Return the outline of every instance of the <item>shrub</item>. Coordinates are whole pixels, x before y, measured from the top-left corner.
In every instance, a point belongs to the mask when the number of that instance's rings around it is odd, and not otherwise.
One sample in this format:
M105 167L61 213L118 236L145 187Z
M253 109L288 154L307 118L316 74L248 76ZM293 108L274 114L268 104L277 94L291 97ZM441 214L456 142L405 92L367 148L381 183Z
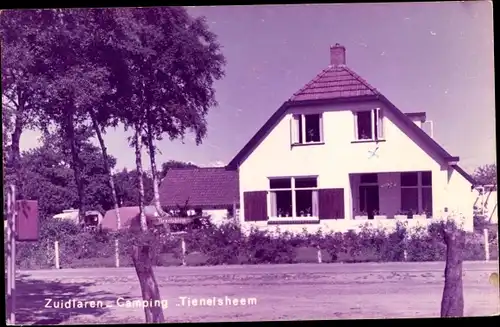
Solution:
M212 265L229 264L234 264L239 263L239 256L244 244L244 237L242 232L238 226L230 221L219 226L210 225L205 228L194 230L193 232L186 235L186 242L188 253L194 251L203 253L208 258L206 263Z
M281 232L278 228L273 232L259 230L253 227L246 236L236 223L230 221L218 226L208 224L185 235L187 265L258 264L269 264L307 262L317 262L318 246L322 252L323 262L372 262L403 261L407 252L407 261L428 261L445 260L446 250L441 231L443 226L441 222L435 223L426 228L417 228L411 232L402 224L398 224L394 231L371 229L365 226L359 232L349 231L345 233L324 233L320 230L313 234L302 233L296 234ZM17 264L22 269L51 268L54 262L54 239L59 241L61 267L114 267L114 240L118 238L120 245L121 266L131 265L130 248L135 244L147 244L151 247L154 264L160 266L173 266L182 264L180 238L159 229L146 233L136 234L130 231L115 233L96 231L83 231L77 226L69 222L54 220L45 220L41 226L40 239L32 243L17 243ZM484 260L484 244L483 235L479 233L465 233L464 260ZM498 259L498 234L491 230L489 234L490 254L491 259Z
M291 238L288 234L283 237L273 237L266 231L261 231L257 229L252 229L246 243L246 259L244 263L258 264L259 263L270 263L274 264L279 263L293 263L295 259L295 250L290 241Z

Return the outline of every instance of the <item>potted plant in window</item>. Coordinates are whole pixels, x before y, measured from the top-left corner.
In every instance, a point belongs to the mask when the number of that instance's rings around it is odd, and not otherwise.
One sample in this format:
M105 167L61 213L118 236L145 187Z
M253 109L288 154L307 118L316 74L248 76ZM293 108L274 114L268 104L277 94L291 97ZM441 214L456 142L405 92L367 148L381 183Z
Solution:
M402 211L397 211L397 212L394 217L396 219L403 220L408 218L408 216L406 212Z
M357 220L367 220L368 218L368 214L364 211L357 211L359 212L355 212L354 219Z
M277 212L277 216L279 217L283 217L283 211L280 207Z
M374 219L377 220L382 220L387 219L387 215L383 214L378 211L374 211Z
M427 215L425 211L422 211L416 214L413 214L413 218L416 219L426 219L427 217Z
M305 212L306 211L302 210L299 212L299 216L301 217L305 217Z
M309 206L306 210L306 215L307 217L311 217L311 209Z

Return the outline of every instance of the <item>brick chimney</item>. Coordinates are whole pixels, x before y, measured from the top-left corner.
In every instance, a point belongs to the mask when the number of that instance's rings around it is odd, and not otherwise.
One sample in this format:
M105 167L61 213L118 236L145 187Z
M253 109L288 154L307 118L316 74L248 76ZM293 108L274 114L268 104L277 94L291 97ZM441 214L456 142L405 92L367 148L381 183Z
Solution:
M346 63L346 59L345 55L346 51L345 47L337 43L333 46L330 47L330 64L333 66L345 65Z

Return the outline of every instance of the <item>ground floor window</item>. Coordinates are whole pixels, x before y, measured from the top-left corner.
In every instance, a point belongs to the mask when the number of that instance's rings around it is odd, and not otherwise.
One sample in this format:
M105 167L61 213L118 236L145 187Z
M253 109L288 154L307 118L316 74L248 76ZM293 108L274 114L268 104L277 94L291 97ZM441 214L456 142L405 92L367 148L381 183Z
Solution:
M430 171L426 171L422 172L409 172L401 173L401 211L406 214L410 213L413 214L425 214L429 216L432 214L432 175Z
M318 217L318 200L317 177L289 177L287 178L270 178L270 188L269 195L270 211L269 213L270 217L287 217L291 218L302 217Z

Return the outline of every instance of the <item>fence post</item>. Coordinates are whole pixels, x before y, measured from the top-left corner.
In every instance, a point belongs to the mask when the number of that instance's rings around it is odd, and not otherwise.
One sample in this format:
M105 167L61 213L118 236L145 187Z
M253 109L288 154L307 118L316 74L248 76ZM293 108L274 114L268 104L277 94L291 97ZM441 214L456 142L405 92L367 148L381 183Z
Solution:
M16 201L15 194L15 186L11 185L7 192L7 241L8 239L7 257L7 324L11 325L15 325L16 299L16 289L15 285L16 277L16 251L15 247L16 233L15 229L16 211L15 205Z
M118 268L120 267L120 263L119 248L119 243L118 239L116 239L114 240L115 254L115 267Z
M54 250L55 254L54 258L55 262L55 267L56 269L60 269L60 265L59 250L59 243L56 239L56 241L54 241Z
M182 255L181 253L182 261L182 266L186 266L186 246L184 236L185 235L181 235L181 249Z
M317 249L317 259L318 263L322 263L322 254L320 246L318 244Z
M486 227L483 231L484 238L485 252L485 261L489 261L490 258L489 243L488 231L489 231Z

